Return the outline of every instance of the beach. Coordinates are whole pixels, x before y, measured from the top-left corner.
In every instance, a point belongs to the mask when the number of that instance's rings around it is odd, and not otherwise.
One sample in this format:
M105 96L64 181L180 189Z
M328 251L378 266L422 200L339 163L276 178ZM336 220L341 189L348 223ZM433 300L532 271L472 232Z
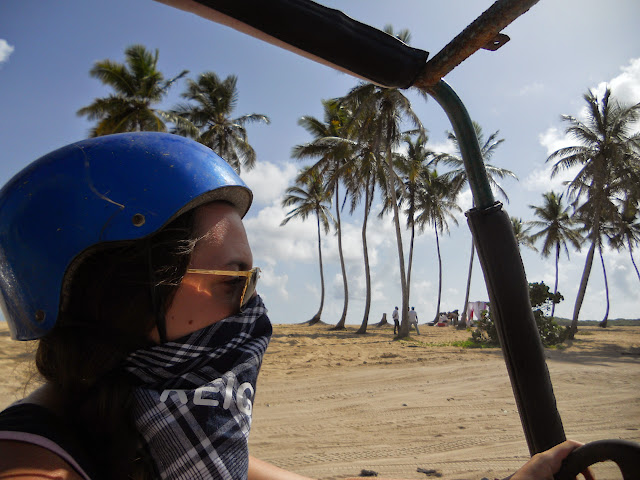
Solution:
M502 354L499 348L481 349L462 348L455 343L469 339L471 333L450 327L422 327L420 337L413 332L410 341L393 341L393 328L370 326L366 335L357 335L355 325L344 331L330 331L327 324L314 325L274 325L274 334L262 366L253 407L253 421L250 443L250 454L287 469L318 479L343 479L376 472L380 478L415 479L434 478L480 480L506 477L524 463L529 455ZM566 436L583 442L605 439L623 439L640 442L640 327L614 326L606 329L581 326L576 339L563 348L544 350ZM34 344L10 341L6 324L0 322L0 367L4 375L0 383L0 409L38 385L31 363ZM622 478L613 465L600 464L596 471L599 479Z

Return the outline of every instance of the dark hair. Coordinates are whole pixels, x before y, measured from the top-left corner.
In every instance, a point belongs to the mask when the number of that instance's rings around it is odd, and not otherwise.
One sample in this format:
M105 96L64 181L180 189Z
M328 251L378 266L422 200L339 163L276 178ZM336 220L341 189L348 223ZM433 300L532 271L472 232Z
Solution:
M151 343L150 333L159 318L164 322L164 315L186 270L194 244L194 210L190 210L150 237L128 242L102 246L84 255L73 268L63 304L55 328L40 340L36 356L36 365L42 376L62 394L64 418L79 434L98 471L104 472L103 478L152 478L152 468L140 460L145 458L139 451L141 443L134 425L131 410L132 384L120 365L130 353Z

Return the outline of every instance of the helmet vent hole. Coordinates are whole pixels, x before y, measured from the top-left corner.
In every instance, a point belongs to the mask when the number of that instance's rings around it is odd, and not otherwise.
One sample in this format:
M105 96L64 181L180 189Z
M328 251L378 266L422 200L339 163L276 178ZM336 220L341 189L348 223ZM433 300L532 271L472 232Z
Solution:
M42 323L45 319L46 315L44 311L40 309L35 312L35 319L38 323Z
M146 220L144 215L138 213L134 215L133 214L132 221L133 225L137 227L140 227L144 225Z

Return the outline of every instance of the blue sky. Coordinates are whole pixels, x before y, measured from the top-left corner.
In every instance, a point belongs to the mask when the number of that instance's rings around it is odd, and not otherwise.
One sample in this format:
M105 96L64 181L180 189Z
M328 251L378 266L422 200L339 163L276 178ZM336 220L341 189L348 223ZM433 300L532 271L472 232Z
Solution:
M301 115L323 116L320 100L345 95L358 80L201 18L150 0L115 0L108 2L69 0L54 2L26 0L0 2L0 184L44 153L87 136L91 124L74 112L109 91L87 73L95 61L107 58L123 62L125 47L137 43L159 50L159 67L168 78L188 68L191 77L210 69L221 76L238 75L239 103L235 114L262 113L271 117L271 125L251 125L248 136L258 154L258 167L242 176L254 190L255 201L246 221L256 264L264 268L260 289L275 324L308 320L316 311L320 300L315 223L294 222L278 227L286 212L279 206L283 194L301 165L289 157L293 146L311 140L297 122ZM497 52L479 51L446 77L487 135L497 130L505 141L494 155L493 164L514 170L520 181L505 181L502 185L509 195L508 213L531 221L530 204L539 204L544 191L561 189L561 179L549 180L547 154L566 144L560 114L580 115L583 105L582 95L590 88L602 93L605 83L612 84L614 94L627 103L640 103L640 35L637 29L640 5L636 0L616 0L606 3L594 0L542 0L505 30L512 40ZM400 0L393 2L378 0L321 1L379 29L391 23L396 30L407 28L412 32L411 45L434 54L491 4L491 0ZM374 288L370 322L376 322L400 302L399 271L391 216L372 223L368 236ZM471 238L463 216L459 216L459 226L451 225L450 235L441 239L444 269L442 310L462 309ZM434 316L437 291L437 263L433 233L427 231L416 239L411 302L424 322ZM639 318L640 288L627 252L604 252L611 291L611 317ZM360 213L345 218L344 244L350 290L348 323L359 324L363 316L364 274L360 236ZM342 281L334 235L322 238L327 292L323 320L335 324L343 309ZM435 100L425 101L409 89L406 93L429 133L433 149L447 151L445 131L451 127ZM560 289L566 300L556 309L557 315L571 316L586 251L561 258ZM605 308L601 265L595 260L581 318L601 319ZM553 284L554 262L528 250L521 252L529 280ZM488 299L480 268L476 260L470 300ZM185 83L178 83L161 107L170 108L178 102ZM471 204L468 191L461 200L467 209Z

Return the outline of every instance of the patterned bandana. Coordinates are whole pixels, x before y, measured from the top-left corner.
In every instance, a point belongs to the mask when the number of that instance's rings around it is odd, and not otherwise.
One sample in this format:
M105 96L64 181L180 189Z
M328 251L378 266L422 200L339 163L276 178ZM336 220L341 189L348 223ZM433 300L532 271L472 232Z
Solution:
M201 479L246 479L248 471L248 438L251 422L252 405L258 372L272 332L266 309L260 297L256 296L240 314L227 318L177 340L139 350L131 354L125 364L125 369L135 377L134 412L136 427L141 432L156 466L160 478L192 480Z

